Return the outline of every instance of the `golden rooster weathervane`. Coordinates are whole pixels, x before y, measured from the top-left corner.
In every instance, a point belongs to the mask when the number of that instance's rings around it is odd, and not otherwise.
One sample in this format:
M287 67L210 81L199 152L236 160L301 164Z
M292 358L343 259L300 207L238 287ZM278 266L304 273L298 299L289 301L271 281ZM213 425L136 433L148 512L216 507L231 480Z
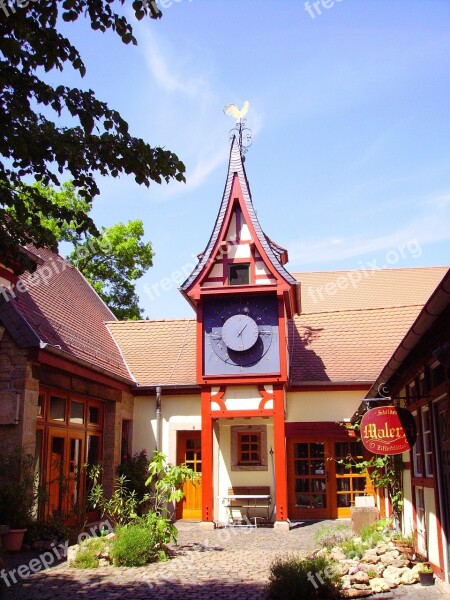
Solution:
M223 112L237 120L234 128L230 130L230 141L237 135L239 143L242 158L245 160L244 154L246 153L248 148L252 142L252 133L249 129L245 127L246 116L249 108L249 101L245 101L241 109L238 109L237 105L233 104L228 104L224 107Z

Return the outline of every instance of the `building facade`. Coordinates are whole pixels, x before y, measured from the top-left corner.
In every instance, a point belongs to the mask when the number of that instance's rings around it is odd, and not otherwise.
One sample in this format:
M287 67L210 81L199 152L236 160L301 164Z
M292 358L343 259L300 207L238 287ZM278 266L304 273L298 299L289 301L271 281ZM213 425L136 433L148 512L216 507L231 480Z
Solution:
M212 233L195 269L179 289L193 309L193 319L118 322L75 268L45 249L33 250L37 270L17 277L4 267L0 272L4 288L0 300L1 341L0 438L1 449L21 445L34 454L49 495L44 514L67 511L85 494L85 482L78 477L82 463L103 462L105 488L112 489L115 471L123 455L145 449L150 457L155 448L164 452L172 463L186 463L198 473L197 484L186 486L186 498L177 508L177 518L198 520L206 529L234 518L225 499L243 489L269 498L267 516L279 529L296 520L348 517L357 496L375 494L366 475L346 466L346 456L363 457L364 449L346 427L382 369L447 270L439 268L346 271L292 274L287 270L288 252L265 235L255 211L239 143L232 140L226 184ZM376 499L382 515L389 504L377 494ZM63 476L70 483L62 489L57 480Z
M411 451L403 454L403 487L404 493L403 526L405 533L415 532L417 550L428 559L439 576L449 582L450 530L450 270L440 282L377 379L368 396L375 397L379 388L385 389L398 405L408 410L414 418L417 430L417 439Z

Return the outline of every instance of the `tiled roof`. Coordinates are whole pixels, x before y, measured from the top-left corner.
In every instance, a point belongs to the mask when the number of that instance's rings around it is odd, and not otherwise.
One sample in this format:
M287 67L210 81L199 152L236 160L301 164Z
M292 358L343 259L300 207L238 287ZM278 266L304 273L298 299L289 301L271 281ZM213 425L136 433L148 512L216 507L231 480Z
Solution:
M294 275L302 284L302 314L290 323L291 370L290 375L291 384L322 381L341 382L373 381L388 358L401 340L447 270L446 267L370 270L365 277L364 272L352 271L305 273Z
M320 382L366 382L373 381L408 329L446 271L445 267L400 269L372 271L366 278L363 273L359 282L352 284L359 276L350 271L295 274L296 279L302 282L302 315L291 322L289 332L292 352L291 361L291 383ZM140 385L196 385L195 336L195 320L169 320L165 321L112 322L107 325L120 347L130 369ZM336 284L336 289L329 285L330 281ZM315 302L311 289L316 293Z
M196 360L195 355L196 343L196 321L192 319L180 320L109 322L107 326L119 345L130 369L140 386L167 385L196 385Z
M7 302L3 298L0 307L0 317L18 343L28 347L46 344L61 350L69 355L87 362L100 369L132 381L132 378L124 362L119 349L104 323L116 318L84 278L79 271L59 256L44 248L33 249L43 261L32 276L28 271L18 278L27 285L28 291L16 292L16 297Z

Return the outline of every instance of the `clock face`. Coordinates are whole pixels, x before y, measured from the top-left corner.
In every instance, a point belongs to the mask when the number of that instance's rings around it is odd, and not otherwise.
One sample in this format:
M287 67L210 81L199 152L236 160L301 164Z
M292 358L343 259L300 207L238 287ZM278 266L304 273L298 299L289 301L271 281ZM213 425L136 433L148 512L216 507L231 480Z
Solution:
M239 313L227 319L222 328L222 338L229 350L240 352L246 351L252 347L257 341L259 334L258 325L251 317L246 314L241 314Z
M275 373L279 373L278 308L276 295L256 295L239 298L223 297L217 298L206 298L204 302L203 319L204 354L204 375L223 375Z

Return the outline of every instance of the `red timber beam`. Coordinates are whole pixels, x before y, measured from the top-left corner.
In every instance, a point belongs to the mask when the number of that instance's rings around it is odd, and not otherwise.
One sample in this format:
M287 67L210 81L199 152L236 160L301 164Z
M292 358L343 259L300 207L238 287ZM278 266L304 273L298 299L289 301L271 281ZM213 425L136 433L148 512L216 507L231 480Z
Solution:
M201 437L202 459L202 522L205 528L215 527L213 520L214 516L213 485L213 420L211 414L211 389L202 389L201 394L201 406L202 422Z
M288 529L288 521L287 478L286 444L285 437L285 415L284 411L285 397L285 393L282 386L274 386L274 453L275 475L276 497L276 520L275 527L284 528L285 524Z

